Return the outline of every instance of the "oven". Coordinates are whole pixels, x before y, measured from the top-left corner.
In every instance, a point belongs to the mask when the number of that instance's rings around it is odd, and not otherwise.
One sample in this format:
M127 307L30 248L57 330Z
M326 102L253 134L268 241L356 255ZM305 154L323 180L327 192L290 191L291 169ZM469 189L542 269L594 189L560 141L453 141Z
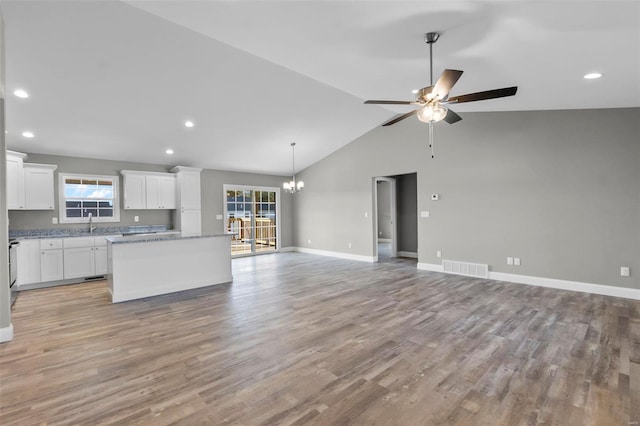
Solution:
M17 250L19 243L18 241L9 241L9 280L10 288L13 287L16 282L17 278Z

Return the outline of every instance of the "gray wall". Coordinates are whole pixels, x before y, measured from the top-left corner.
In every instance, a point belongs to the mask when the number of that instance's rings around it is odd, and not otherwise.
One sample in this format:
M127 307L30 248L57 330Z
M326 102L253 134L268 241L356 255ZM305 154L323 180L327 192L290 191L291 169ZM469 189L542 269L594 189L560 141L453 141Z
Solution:
M391 239L391 184L387 181L378 181L377 186L378 190L377 195L377 210L378 232L378 238L387 239Z
M201 174L202 218L202 229L204 233L220 233L224 231L223 220L216 220L216 214L223 214L223 184L233 184L280 187L287 177L245 173L203 170ZM56 185L55 198L57 207L59 207L57 185L59 172L111 175L120 177L121 207L123 203L121 170L133 170L163 172L168 172L174 165L156 165L137 163L35 154L28 154L27 162L35 163L54 164L58 166L54 177ZM52 224L52 217L59 217L58 208L54 211L9 211L10 222L9 229L13 230L24 229L80 228L88 226L83 224ZM173 228L173 210L125 210L121 209L120 222L106 223L99 223L98 226L165 225ZM282 247L290 246L292 242L291 195L281 194L281 217ZM134 216L139 216L139 222L134 222Z
M373 177L403 174L417 171L418 210L430 210L430 218L418 218L418 262L437 264L436 250L441 250L445 259L487 263L493 271L636 288L640 286L640 108L625 109L477 113L462 113L463 121L453 125L438 123L435 129L435 159L431 159L424 124L412 118L390 127L378 127L300 173L306 185L294 204L295 246L369 256L373 256L372 195ZM521 257L523 266L506 266L506 256ZM621 277L618 272L623 265L632 268L632 277ZM430 201L430 193L440 193L440 201Z
M8 248L6 196L6 155L5 132L5 117L4 113L5 91L4 41L4 24L1 12L0 13L0 188L3 188L0 192L0 328L4 328L9 327L11 323L10 310L10 296L8 280Z
M396 176L397 208L397 250L413 253L417 253L418 249L418 229L417 206L417 174L414 173Z

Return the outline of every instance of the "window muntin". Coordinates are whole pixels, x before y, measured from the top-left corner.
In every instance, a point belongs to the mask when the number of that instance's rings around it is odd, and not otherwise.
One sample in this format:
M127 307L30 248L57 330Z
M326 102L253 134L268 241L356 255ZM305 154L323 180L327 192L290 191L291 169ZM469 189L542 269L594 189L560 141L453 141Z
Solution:
M83 223L88 222L90 213L93 222L119 222L119 207L118 190L119 180L117 176L88 176L82 175L60 174L60 222L65 223Z

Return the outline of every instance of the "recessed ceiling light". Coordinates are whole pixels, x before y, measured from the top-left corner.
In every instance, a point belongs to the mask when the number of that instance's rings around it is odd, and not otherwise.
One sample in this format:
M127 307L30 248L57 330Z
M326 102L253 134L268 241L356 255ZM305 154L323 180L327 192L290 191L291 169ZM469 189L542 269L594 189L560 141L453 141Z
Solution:
M23 137L28 138L32 138L36 135L30 131L24 131L22 134Z
M194 123L193 122L188 120L189 121L185 121L184 125L186 125L184 126L190 128L194 127Z
M419 89L414 89L411 91L413 94L417 94L419 91Z
M175 152L171 149L168 149L164 152L169 155L173 155L174 153Z
M585 77L583 78L588 79L596 79L602 77L602 74L600 73L589 73L583 76Z
M20 98L28 98L29 96L27 92L25 90L21 89L17 89L14 91L14 95Z

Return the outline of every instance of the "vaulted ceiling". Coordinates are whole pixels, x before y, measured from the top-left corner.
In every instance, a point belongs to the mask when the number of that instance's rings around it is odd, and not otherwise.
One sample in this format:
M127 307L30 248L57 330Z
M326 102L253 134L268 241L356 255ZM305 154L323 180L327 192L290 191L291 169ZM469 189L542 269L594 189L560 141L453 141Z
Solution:
M362 104L365 99L412 99L411 90L429 85L428 50L423 33L436 30L443 35L434 47L434 74L448 67L466 71L451 93L460 94L514 85L520 86L515 97L456 106L456 112L483 111L640 107L640 3L633 1L566 1L556 2L490 1L486 2L418 1L25 1L4 0L1 7L5 23L6 74L6 137L9 150L164 164L174 164L285 175L291 172L291 142L296 142L296 169L301 170L374 128L407 107L385 108ZM598 71L604 76L597 80L583 80L583 74ZM29 99L20 99L12 94L19 87L29 92ZM27 129L36 135L29 140L20 134ZM184 121L192 120L196 126L186 129ZM176 153L170 157L165 152L169 147Z

